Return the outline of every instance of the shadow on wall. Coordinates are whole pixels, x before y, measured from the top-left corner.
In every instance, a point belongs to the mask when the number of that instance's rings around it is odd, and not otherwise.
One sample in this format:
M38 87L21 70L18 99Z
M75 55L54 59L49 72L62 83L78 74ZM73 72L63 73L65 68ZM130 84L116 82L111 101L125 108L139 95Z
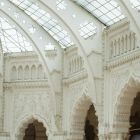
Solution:
M132 140L140 140L140 134L138 135L136 135L132 137Z
M84 127L85 131L85 140L98 140L98 119L96 115L95 114L95 109L93 105L91 105L87 113L85 124L85 129Z
M36 120L34 120L32 124L31 122L26 129L25 132L25 134L23 140L48 140L48 137L46 135L46 128L43 126L44 125Z

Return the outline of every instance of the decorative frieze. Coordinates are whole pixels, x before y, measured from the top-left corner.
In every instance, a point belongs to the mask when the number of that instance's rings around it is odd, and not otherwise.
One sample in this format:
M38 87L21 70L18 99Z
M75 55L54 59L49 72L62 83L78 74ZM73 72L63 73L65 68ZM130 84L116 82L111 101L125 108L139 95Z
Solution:
M14 115L14 124L17 124L19 120L23 116L30 114L43 114L41 115L48 117L46 118L50 118L51 113L50 112L51 108L50 107L50 97L49 93L45 92L47 93L32 93L16 94L14 96L14 111L13 109Z
M124 54L129 53L137 49L136 42L135 33L131 32L124 32L123 34L118 37L113 38L113 39L110 43L110 59L112 59L116 57L120 56Z
M78 82L79 81L83 80L88 78L88 75L86 70L83 70L78 73L76 73L76 74L63 79L64 86L65 85L67 85Z
M132 52L128 54L125 54L119 57L112 59L107 62L106 69L111 69L119 66L124 64L135 60L140 58L140 49L138 48Z
M41 81L23 81L9 82L10 83L6 82L4 84L4 89L11 88L47 88L51 87L48 85L48 81L47 80L43 80Z
M43 66L40 64L29 64L31 63L28 64L24 65L26 64L13 65L11 68L11 73L10 71L11 75L10 74L11 78L11 81L15 81L18 80L23 81L34 80L38 80L47 79L45 75L45 73L43 69Z

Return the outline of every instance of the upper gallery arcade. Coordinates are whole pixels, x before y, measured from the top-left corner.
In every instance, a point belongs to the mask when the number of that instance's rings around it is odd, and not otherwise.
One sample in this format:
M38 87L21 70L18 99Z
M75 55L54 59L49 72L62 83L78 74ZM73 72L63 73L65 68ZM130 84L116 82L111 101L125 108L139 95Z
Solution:
M140 12L140 0L0 0L0 140L140 140Z

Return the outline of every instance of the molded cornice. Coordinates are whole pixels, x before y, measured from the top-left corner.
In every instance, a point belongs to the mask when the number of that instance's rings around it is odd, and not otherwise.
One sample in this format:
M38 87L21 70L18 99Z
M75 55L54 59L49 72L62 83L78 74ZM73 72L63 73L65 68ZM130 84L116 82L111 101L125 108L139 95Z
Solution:
M5 82L4 84L4 88L49 88L48 82L49 81L45 80L40 81L42 80L38 81L21 81L9 82Z
M140 50L136 49L135 51L128 53L130 54L125 54L121 56L119 56L109 61L108 62L106 67L108 68L106 69L111 69L124 64L135 60L140 58Z
M67 85L77 82L81 80L83 80L89 77L88 76L88 75L86 70L82 70L82 71L76 73L72 75L68 75L70 76L68 77L63 80L63 84L66 85Z

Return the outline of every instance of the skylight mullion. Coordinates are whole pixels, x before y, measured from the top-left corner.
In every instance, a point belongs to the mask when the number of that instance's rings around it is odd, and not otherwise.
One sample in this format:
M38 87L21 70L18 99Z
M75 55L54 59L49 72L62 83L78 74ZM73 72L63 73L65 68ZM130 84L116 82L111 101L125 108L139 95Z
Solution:
M19 45L20 43L19 37L17 31L16 34L17 38ZM19 46L20 48L21 50L21 46Z
M64 39L65 35L66 36L68 35L63 33L63 29L59 28L57 28L58 23L57 20L56 20L52 18L51 17L47 12L42 9L37 5L35 3L28 1L30 0L25 0L27 4L28 6L29 4L28 8L24 9L24 12L28 14L30 16L47 31L52 35L56 35L55 38L58 41L62 39ZM18 4L18 7L21 8L21 5L25 3L24 2L23 0L22 3ZM14 0L9 0L12 2L15 4L17 3L14 3ZM72 42L71 44L73 44ZM66 45L65 43L64 45ZM60 29L62 30L59 30Z
M18 6L22 7L23 10L24 10L28 9L31 5L30 3L29 5L22 3L25 1L23 0L23 2L22 2L17 6L20 7ZM27 7L25 8L23 8L22 5L27 5Z
M35 11L35 10L29 7L25 10L31 13L31 16Z
M37 19L39 20L43 20L43 16L44 17L46 13L42 15L39 11L40 15L41 16ZM44 20L44 22L45 22L45 21Z
M38 17L38 19L42 17L42 15L38 10L33 13L33 14Z
M24 38L18 31L13 25L13 27L9 24L7 20L3 18L0 18L1 31L2 45L4 52L4 53L7 52L13 52L17 51L15 52L24 51L28 49L25 49L24 41L23 37ZM6 29L5 27L6 25Z
M19 43L13 41L16 41L9 35L5 32L3 32L9 36L6 38L16 46L19 47L17 44Z
M130 0L132 7L133 8L138 11L140 10L140 1L138 0Z
M90 23L87 22L86 23L80 24L80 27L82 28L79 29L80 35L86 39L87 38L95 34L96 34L96 28L92 22L88 22Z
M18 43L17 40L16 41L12 35L11 37L8 33L4 32L7 34L8 37L6 38L14 44L16 45L14 46L20 47L19 41Z
M2 31L4 43L5 44L5 48L6 48L8 52L8 48L7 45L8 47L6 40L6 38L3 31Z
M22 49L23 47L25 52L26 51L24 41L23 36L19 37L18 31L17 33L16 31L17 35L17 36L19 44L23 43L24 44L20 46L21 51ZM22 38L21 40L19 39Z
M89 1L85 0L81 0L83 1L76 1L76 3L77 3L93 14L95 16L104 24L108 25L108 23L113 24L122 19L125 18L125 17L121 12L119 8L120 8L116 1L114 0L88 0ZM121 14L120 15L114 14L113 10L114 11L115 10L116 12L117 10L119 14L120 11ZM112 20L114 21L112 22L111 22ZM112 19L116 19L114 20ZM96 8L93 8L94 7ZM93 9L95 10L92 10Z
M53 26L47 23L45 23L41 26L47 31L48 31L52 29L53 27Z

